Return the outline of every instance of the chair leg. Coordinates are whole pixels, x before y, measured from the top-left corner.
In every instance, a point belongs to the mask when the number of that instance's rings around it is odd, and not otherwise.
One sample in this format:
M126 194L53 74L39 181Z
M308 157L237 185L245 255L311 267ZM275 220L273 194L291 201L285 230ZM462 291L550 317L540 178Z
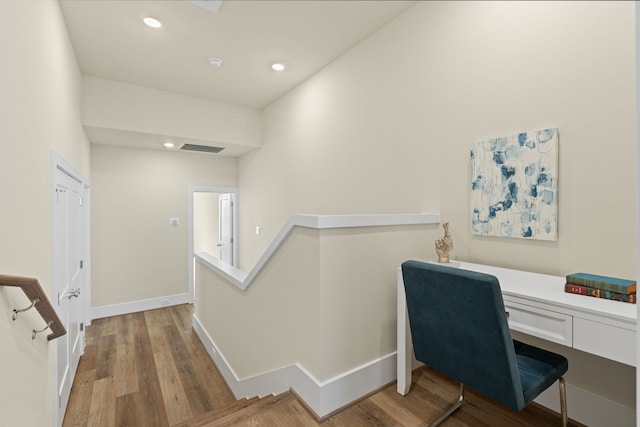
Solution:
M434 421L427 426L429 427L435 427L442 423L445 419L458 409L460 408L464 401L464 385L462 382L460 385L460 395L457 402L443 413Z
M562 427L567 427L568 422L568 418L566 400L566 391L564 378L560 376L559 380L560 396L560 405L562 421Z

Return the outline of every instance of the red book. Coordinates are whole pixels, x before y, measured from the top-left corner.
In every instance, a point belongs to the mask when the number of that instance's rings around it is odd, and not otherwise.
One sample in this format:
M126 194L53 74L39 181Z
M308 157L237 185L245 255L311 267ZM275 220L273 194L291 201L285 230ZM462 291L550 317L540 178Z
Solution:
M565 283L565 292L570 293L589 296L600 298L613 300L636 304L636 293L624 294L601 289L584 286L570 283Z

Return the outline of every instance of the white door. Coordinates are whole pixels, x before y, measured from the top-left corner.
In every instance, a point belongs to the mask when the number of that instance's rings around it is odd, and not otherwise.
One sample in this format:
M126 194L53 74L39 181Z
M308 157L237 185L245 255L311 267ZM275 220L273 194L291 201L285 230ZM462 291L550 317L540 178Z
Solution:
M80 357L84 350L84 344L82 327L83 311L82 295L84 286L83 264L84 228L83 197L83 184L60 170L57 170L55 176L56 185L54 198L54 273L55 307L68 333L56 340L57 348L56 381L57 391L57 423L61 426L67 404L69 395Z
M218 244L219 250L219 260L233 266L233 243L233 198L231 193L225 193L219 195L219 240Z

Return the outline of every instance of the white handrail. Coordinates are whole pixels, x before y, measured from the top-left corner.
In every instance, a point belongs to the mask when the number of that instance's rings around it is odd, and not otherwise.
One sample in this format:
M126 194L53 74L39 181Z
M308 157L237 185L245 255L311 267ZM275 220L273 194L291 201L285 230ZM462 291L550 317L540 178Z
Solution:
M207 252L199 252L194 254L196 259L241 290L246 290L268 261L295 226L316 229L391 226L433 224L440 224L440 214L434 213L424 214L391 214L369 215L308 215L304 214L292 215L286 224L276 236L265 252L252 269L247 273L221 261Z

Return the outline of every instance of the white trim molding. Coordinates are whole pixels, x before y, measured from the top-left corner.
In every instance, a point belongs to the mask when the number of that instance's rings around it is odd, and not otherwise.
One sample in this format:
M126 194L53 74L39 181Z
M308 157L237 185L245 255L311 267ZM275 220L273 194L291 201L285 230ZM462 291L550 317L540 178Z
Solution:
M234 187L217 187L189 186L188 189L188 255L188 286L189 302L193 304L195 295L195 268L194 261L196 258L194 252L194 193L232 193L234 196L234 202L235 206L233 210L233 238L237 240L238 232L238 189ZM238 260L238 245L235 243L234 248L233 259ZM209 254L209 258L215 258Z
M579 388L570 384L566 384L567 408L569 418L592 427L607 427L611 426L628 427L635 427L636 412L633 408L629 408L607 399ZM547 389L533 401L556 412L560 412L559 397L559 389L557 383Z
M56 203L54 195L59 181L58 171L79 182L82 187L81 195L85 209L83 211L82 261L84 265L81 269L82 281L82 305L81 322L89 326L91 322L90 312L91 288L91 238L90 234L91 222L90 199L90 187L88 178L77 168L60 154L51 148L50 155L50 163L51 225L52 234L51 247L52 255L55 251L56 243L65 237L60 235L61 231L56 225ZM51 344L54 346L52 371L54 378L52 382L53 390L51 395L55 397L55 401L59 400L61 395L58 387L60 383L59 372L57 372L58 360L58 346L62 345L58 339ZM67 403L65 401L63 409L62 404L55 405L53 410L54 426L62 425ZM64 267L57 264L56 258L54 254L52 269L53 291L55 287L55 281L57 276L55 272ZM84 348L84 332L81 332L81 348ZM75 376L75 367L70 372ZM57 304L53 307L58 311ZM85 353L81 349L81 354Z
M299 364L294 364L245 379L239 379L213 340L206 331L196 315L193 315L193 328L230 388L237 399L281 393L291 389L300 397L317 418L322 419L332 414L375 390L390 384L396 380L396 356L395 352L325 381L321 382Z
M172 306L190 303L189 293L185 293L183 294L179 294L123 303L104 306L94 307L92 310L92 319L96 319L139 312Z
M205 252L195 253L193 257L241 290L246 290L295 226L308 228L319 229L366 227L440 224L440 215L436 213L425 213L423 214L391 214L369 215L292 215L286 224L276 236L268 248L249 273L247 273L232 266L221 262L213 256Z
M294 364L248 378L240 379L218 348L197 317L193 315L193 328L237 399L281 393L291 389L300 397L311 411L320 419L328 417L372 392L388 385L396 380L396 356L395 352L322 382L319 381L299 364ZM631 427L635 425L636 411L574 386L566 384L567 404L570 418L593 427L606 427L610 426ZM559 392L557 386L552 386L535 399L535 402L559 413ZM418 362L413 368L423 366Z

